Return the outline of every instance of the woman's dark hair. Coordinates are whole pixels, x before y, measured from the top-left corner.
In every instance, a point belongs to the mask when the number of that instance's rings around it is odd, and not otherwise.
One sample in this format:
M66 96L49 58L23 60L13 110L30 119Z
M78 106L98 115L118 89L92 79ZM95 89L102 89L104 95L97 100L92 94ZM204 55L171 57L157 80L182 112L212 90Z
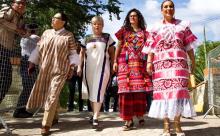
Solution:
M132 12L135 12L137 14L138 20L138 27L139 27L143 30L147 29L146 28L146 26L145 28L146 24L143 16L140 11L134 8L135 9L132 9L128 12L124 21L123 27L124 26L126 30L133 31L134 31L132 27L131 26L129 17Z
M59 12L61 15L61 20L64 21L65 21L64 28L66 28L67 27L68 19L67 15L65 13L61 12Z
M163 4L168 1L170 1L173 5L175 9L175 5L173 1L171 0L164 0L161 4L161 11L163 8Z

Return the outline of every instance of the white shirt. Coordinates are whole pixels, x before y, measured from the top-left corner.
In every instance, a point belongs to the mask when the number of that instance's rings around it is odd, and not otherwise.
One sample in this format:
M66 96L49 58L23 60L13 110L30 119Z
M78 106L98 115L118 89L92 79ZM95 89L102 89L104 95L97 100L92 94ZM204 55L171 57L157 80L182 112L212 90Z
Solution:
M40 37L34 34L33 34L30 36L25 38L21 38L20 44L21 48L21 55L23 56L28 55L26 56L30 56L32 52L36 47L37 45L38 40L39 42Z

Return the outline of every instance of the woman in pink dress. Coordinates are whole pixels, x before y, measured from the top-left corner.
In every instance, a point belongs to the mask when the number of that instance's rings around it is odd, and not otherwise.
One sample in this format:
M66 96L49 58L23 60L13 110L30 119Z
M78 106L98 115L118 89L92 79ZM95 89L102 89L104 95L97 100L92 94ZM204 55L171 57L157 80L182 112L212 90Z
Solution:
M161 11L163 15L164 19L153 28L152 33L154 41L151 45L143 49L143 52L148 53L148 57L147 70L150 74L153 70L153 101L149 113L149 117L164 119L164 129L163 136L170 136L170 119L174 120L174 129L177 135L178 136L185 136L181 128L180 123L180 116L188 117L192 117L196 115L192 105L188 91L189 71L189 67L187 63L187 53L191 61L191 72L193 72L195 64L193 48L191 48L195 45L196 37L191 31L189 27L189 22L184 21L180 20L174 18L175 9L174 4L171 0L165 0L161 5Z
M145 29L145 22L143 17L141 13L136 9L131 9L128 13L125 19L123 27L115 34L118 39L119 43L116 50L114 63L113 70L117 72L118 84L119 101L120 117L125 121L125 125L123 126L123 130L130 130L133 125L133 117L136 116L139 120L139 125L144 125L144 121L143 116L146 111L146 91L151 91L152 84L149 77L146 72L146 55L141 52L145 44L149 38L149 33Z

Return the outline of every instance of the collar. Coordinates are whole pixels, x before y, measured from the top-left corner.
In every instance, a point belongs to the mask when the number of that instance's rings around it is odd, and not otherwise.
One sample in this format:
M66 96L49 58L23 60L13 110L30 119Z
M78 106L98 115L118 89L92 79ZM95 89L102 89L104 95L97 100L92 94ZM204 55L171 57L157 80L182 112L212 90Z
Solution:
M63 32L65 29L66 28L61 28L63 29L60 29L56 31L53 29L55 34L59 34Z

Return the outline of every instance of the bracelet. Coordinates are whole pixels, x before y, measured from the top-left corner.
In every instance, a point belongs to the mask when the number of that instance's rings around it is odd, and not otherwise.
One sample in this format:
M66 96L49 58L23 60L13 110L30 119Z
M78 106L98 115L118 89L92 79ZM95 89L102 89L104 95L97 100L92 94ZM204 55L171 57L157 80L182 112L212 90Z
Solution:
M146 62L149 63L154 64L151 62Z

